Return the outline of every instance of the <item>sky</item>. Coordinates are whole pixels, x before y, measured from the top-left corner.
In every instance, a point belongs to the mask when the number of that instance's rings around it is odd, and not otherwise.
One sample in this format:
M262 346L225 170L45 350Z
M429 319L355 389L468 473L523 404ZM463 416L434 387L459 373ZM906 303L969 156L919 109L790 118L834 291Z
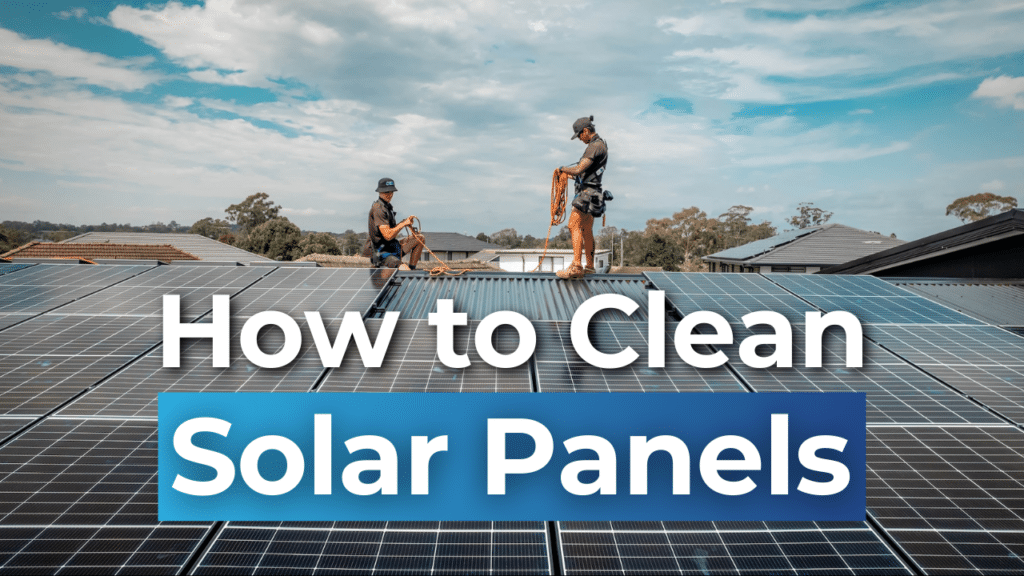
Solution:
M415 213L426 231L493 232L508 228L542 237L548 226L551 171L578 160L585 146L572 138L572 121L591 114L610 151L604 186L613 193L606 224L633 230L694 205L715 217L735 205L751 206L754 221L770 220L782 229L801 201L835 212L831 221L913 240L960 224L944 208L956 198L985 191L1024 199L1024 1L693 0L644 3L450 0L312 2L265 0L212 0L205 2L5 2L0 14L0 220L43 220L69 224L192 222L205 217L225 217L224 208L256 192L267 192L303 230L363 231L378 178L394 177L399 218Z

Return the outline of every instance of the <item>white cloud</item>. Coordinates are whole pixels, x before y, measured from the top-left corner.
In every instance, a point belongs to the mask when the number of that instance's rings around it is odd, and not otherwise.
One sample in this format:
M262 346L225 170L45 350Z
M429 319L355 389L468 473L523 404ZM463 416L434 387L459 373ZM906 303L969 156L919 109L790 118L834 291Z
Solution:
M60 19L65 20L73 18L78 19L83 19L87 13L87 9L83 7L79 7L58 12L53 14L55 16Z
M1006 185L1002 180L996 179L989 182L982 184L980 188L982 191L989 192L995 192L1000 191L1005 189Z
M319 209L308 207L309 208L300 209L282 208L282 212L287 215L314 216L334 216L337 212L332 209Z
M531 30L539 33L547 31L547 27L544 21L531 21L527 23Z
M875 112L873 110L869 109L857 109L849 112L849 115L867 115L872 114Z
M192 98L179 97L177 96L169 95L164 97L163 101L166 105L174 108L178 108L190 106L193 102Z
M72 79L117 90L137 90L159 80L156 74L140 69L151 61L145 58L117 59L43 39L28 39L12 31L0 28L0 66L8 66L27 71L44 71L60 78Z
M849 148L835 148L820 150L814 150L808 149L791 151L780 154L774 154L749 158L739 161L740 165L754 167L808 163L841 162L850 162L903 151L909 148L910 144L906 142L896 142L884 147L874 147L867 145Z
M995 100L996 105L1003 107L1011 107L1017 110L1024 110L1024 77L1013 77L1006 75L983 80L979 86L971 96L975 98L989 98Z

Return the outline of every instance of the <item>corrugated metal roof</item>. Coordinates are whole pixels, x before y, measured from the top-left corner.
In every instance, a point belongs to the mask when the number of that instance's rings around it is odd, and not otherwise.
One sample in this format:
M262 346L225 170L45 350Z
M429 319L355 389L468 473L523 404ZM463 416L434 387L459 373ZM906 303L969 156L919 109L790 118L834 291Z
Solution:
M727 249L705 257L705 259L715 259L744 260L760 255L776 247L790 242L801 236L809 234L817 230L818 227L785 231L770 238L754 241L740 246Z
M197 234L158 233L118 232L88 232L67 240L62 243L101 243L124 244L168 244L195 256L204 261L227 261L240 262L263 261L272 262L270 259Z
M640 308L630 317L615 311L602 312L597 318L604 320L646 320L647 283L643 277L594 275L583 279L566 281L549 274L474 273L462 276L430 276L419 273L398 273L392 288L382 299L376 314L381 315L386 311L399 311L402 318L428 318L428 314L436 310L436 301L440 299L453 299L455 312L466 312L471 320L479 320L491 313L506 310L519 312L531 320L570 320L580 305L593 296L606 293L623 294L640 304Z
M904 241L839 224L830 224L821 227L791 231L782 235L800 233L795 237L787 237L785 242L774 241L778 236L714 254L705 258L705 260L733 259L742 260L745 265L835 265L901 245ZM750 255L744 258L722 255L728 253L741 254L748 245ZM757 244L774 242L774 246L752 246Z
M887 280L893 284L926 297L981 320L997 325L1006 326L1024 326L1024 283L1001 281L969 281L941 279L904 279L892 278Z

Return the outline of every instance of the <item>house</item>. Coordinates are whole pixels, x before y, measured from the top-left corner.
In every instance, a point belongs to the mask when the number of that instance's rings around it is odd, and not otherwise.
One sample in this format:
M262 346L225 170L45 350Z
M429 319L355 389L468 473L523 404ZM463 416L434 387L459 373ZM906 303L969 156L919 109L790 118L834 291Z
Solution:
M102 232L88 232L60 242L63 244L78 244L82 243L97 244L107 243L123 245L127 244L168 245L195 256L199 261L218 262L236 262L246 264L252 262L273 262L273 260L261 256L198 234L178 233Z
M160 245L152 244L77 243L71 244L33 241L0 256L12 259L77 259L94 261L99 260L155 260L168 263L174 261L198 261L198 257L167 244Z
M464 234L448 232L424 232L425 243L438 259L445 261L465 260L482 251L501 249L501 246L489 242L485 242ZM424 251L422 261L428 261L432 260L429 252Z
M498 257L498 266L503 270L510 272L530 272L538 267L538 263L543 255L544 259L539 271L548 272L555 272L568 268L573 258L573 249L549 249L545 252L543 248L531 248L529 249L511 249L494 251ZM600 273L608 273L611 261L611 250L607 249L595 250L595 268Z
M840 264L903 244L905 241L839 224L828 224L819 226L787 231L767 239L759 240L703 257L712 272L761 272L814 273L825 267Z
M1024 279L1024 210L1014 209L1003 213L849 261L823 270L824 274L867 274L886 277L919 277Z

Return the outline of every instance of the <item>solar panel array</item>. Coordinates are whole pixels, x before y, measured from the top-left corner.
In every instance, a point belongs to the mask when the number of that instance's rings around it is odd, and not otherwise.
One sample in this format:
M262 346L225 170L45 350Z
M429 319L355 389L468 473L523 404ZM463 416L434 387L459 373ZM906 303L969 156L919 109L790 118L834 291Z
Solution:
M647 273L647 279L591 279L565 284L546 278L431 278L403 273L392 277L370 270L210 266L35 265L0 270L0 572L247 573L592 573L744 574L749 573L1024 573L1024 434L1010 422L1024 425L1024 338L872 277L782 275ZM163 391L296 391L322 393L372 391L484 392L766 392L865 391L868 399L868 506L866 522L559 522L161 523L156 520L156 396ZM666 367L649 368L646 289L663 289L674 313L713 310L729 320L736 342L769 329L743 326L741 316L759 310L779 311L794 325L793 368L752 369L738 360L739 344L695 347L700 353L725 352L730 361L719 369L698 370L682 362L674 351L675 319L665 327ZM212 294L231 295L231 368L213 369L208 339L185 339L181 348L181 369L162 368L162 295L182 295L182 321L208 322ZM364 315L371 340L376 340L384 311L402 310L382 368L363 368L355 344L349 343L341 368L323 368L302 311L319 311L332 340L347 310ZM484 314L515 308L533 318L538 340L535 356L521 367L501 371L482 362L472 337ZM279 369L257 369L238 348L238 333L245 320L263 310L283 311L298 320L305 342L296 360ZM569 337L571 312L585 299L602 291L626 295L641 304L637 315L602 315L588 330L597 349L611 353L631 345L641 357L617 371L597 369L579 359ZM846 368L844 333L834 328L824 334L824 368L804 368L806 311L850 310L864 322L864 368ZM425 320L428 299L450 296L471 315L469 326L455 328L455 352L468 354L471 367L452 370L437 359L435 330ZM504 327L491 340L498 353L509 353L519 345L515 331ZM259 336L260 349L271 354L282 345L281 331L266 328ZM770 355L774 346L761 345L756 353Z

